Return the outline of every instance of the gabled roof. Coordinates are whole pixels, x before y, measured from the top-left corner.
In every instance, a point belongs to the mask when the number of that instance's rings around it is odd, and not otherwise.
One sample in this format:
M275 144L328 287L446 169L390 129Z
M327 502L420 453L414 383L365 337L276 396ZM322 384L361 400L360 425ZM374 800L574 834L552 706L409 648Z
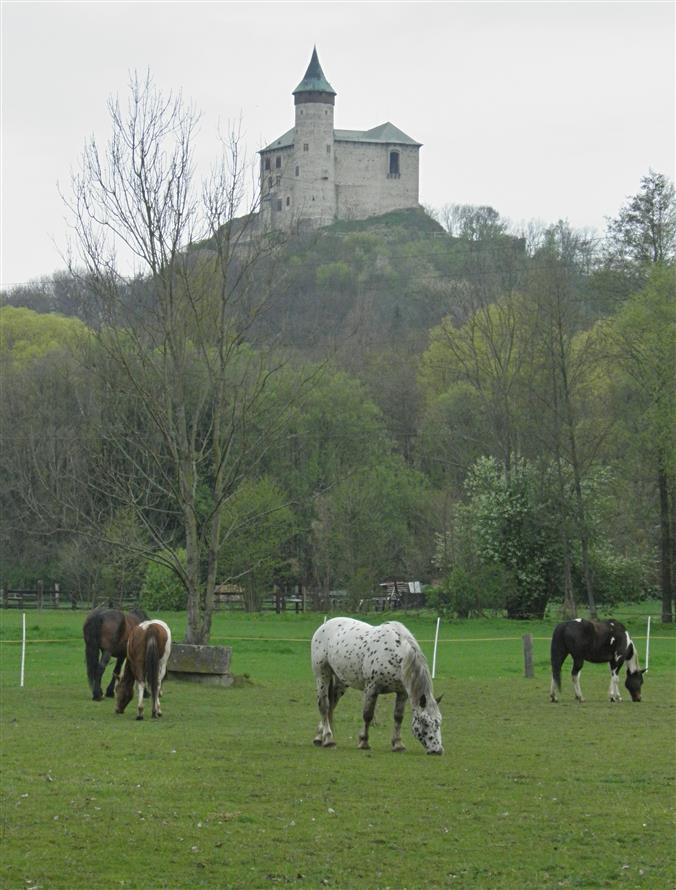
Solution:
M385 123L366 131L346 130L334 130L334 138L337 141L391 143L419 146L421 145L391 123L386 121Z
M272 150L285 148L293 146L294 142L294 136L295 128L292 128L280 137L259 151L259 153Z
M334 138L336 142L360 142L409 145L416 146L422 146L388 121L381 125L366 131L334 129ZM291 147L294 143L294 127L261 150L263 152Z
M336 95L335 91L328 82L325 77L319 62L317 52L315 47L307 70L303 79L293 92L293 95L305 92L322 92Z

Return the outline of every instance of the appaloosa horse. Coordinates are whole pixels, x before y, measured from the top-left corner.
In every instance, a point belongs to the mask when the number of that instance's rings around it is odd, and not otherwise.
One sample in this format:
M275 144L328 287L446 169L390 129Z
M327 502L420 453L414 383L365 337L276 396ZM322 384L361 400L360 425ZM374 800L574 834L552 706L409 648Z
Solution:
M314 744L325 747L335 746L331 724L336 705L348 686L364 691L363 717L365 725L359 735L359 748L369 749L368 736L378 695L382 693L396 693L392 751L405 751L401 738L401 727L407 697L412 701L412 732L430 754L442 754L441 713L433 694L432 681L424 655L410 631L402 623L391 621L375 627L351 618L333 618L320 626L313 635L311 646L312 667L315 674L320 720Z
M609 663L611 674L609 696L611 702L621 701L618 679L618 674L623 664L627 665L625 685L635 703L641 700L641 690L645 669L640 669L637 650L624 625L615 620L593 621L578 618L561 623L554 630L551 643L551 661L552 675L550 698L552 702L557 702L561 689L561 666L568 654L573 658L572 677L576 699L580 702L584 701L580 685L579 677L584 661L595 663Z
M137 710L137 720L143 720L143 698L146 685L148 685L152 702L152 718L162 717L160 705L161 685L164 678L171 649L171 631L166 623L157 619L142 622L131 630L127 644L127 655L123 671L116 687L116 713L122 714L132 698L135 681L138 689Z
M112 656L116 659L113 676L106 690L105 696L113 698L115 685L126 655L127 640L132 629L140 622L149 618L140 607L127 612L115 609L97 608L88 614L83 625L83 634L85 645L85 655L88 679L94 701L103 700L101 681L106 667ZM99 661L100 652L102 656Z

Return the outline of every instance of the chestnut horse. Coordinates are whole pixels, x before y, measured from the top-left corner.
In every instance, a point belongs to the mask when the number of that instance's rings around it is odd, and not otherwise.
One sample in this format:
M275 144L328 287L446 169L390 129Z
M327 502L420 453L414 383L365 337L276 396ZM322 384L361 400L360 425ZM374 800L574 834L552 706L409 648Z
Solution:
M152 703L152 718L161 717L160 701L161 687L171 650L171 631L166 623L157 619L142 622L131 630L127 644L127 655L123 671L116 687L116 713L122 714L132 698L135 681L138 689L137 720L143 720L143 697L146 684L149 686Z
M88 679L94 701L101 701L104 696L102 691L101 682L106 667L112 656L116 659L113 676L106 690L106 697L113 698L115 685L126 655L127 640L132 629L140 622L148 619L147 615L140 607L127 612L116 609L108 609L99 607L88 614L83 625L83 634L85 645L85 656ZM102 656L99 661L100 652Z

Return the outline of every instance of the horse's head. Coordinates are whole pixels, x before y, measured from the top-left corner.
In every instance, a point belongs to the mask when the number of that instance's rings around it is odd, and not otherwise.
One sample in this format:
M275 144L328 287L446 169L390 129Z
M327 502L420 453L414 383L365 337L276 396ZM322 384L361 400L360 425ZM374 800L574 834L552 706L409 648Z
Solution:
M647 669L640 669L632 672L628 667L625 683L625 686L629 692L633 701L637 702L641 701L641 688L644 682L643 675Z
M126 671L126 664L122 676L117 678L115 687L116 713L122 714L133 697L134 682L132 673Z
M430 696L422 695L417 703L412 703L412 733L425 748L428 754L434 754L439 755L443 754L441 731L442 716L436 700Z

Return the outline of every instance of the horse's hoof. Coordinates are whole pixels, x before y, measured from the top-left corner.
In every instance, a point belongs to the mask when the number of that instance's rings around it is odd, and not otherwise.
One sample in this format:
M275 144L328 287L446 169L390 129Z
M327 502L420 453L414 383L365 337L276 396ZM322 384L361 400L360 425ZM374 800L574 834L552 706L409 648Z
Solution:
M392 748L392 752L397 753L403 752L406 750L405 745L402 744L398 745L393 745Z
M372 748L371 747L368 742L360 741L358 745L358 748L362 750L369 750Z
M318 746L322 746L322 741L321 737L317 738L314 738L313 741L313 745Z
M102 701L103 699L103 695L98 695L94 694L92 697L92 700L95 701Z
M142 721L144 719L143 715L138 715L136 718L137 721Z
M108 698L114 698L114 691L110 690L107 690L105 696Z
M333 739L331 739L322 742L322 747L327 748L335 747L336 743Z

